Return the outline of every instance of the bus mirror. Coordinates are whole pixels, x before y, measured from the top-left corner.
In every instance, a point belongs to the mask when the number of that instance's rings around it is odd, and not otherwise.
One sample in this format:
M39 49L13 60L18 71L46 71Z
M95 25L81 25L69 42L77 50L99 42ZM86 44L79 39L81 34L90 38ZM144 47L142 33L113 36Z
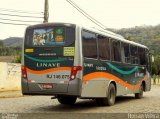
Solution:
M152 54L151 59L151 61L154 62L154 56Z

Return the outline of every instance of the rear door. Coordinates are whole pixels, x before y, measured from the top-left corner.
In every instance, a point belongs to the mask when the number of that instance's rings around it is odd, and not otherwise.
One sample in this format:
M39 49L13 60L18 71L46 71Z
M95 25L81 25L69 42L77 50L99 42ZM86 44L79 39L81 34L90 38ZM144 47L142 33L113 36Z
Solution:
M28 29L25 39L24 58L24 64L27 69L28 84L29 90L29 91L38 92L46 91L51 92L67 92L68 85L70 78L71 67L73 66L74 62L74 58L75 38L75 26L54 25L50 26L40 26L33 28Z

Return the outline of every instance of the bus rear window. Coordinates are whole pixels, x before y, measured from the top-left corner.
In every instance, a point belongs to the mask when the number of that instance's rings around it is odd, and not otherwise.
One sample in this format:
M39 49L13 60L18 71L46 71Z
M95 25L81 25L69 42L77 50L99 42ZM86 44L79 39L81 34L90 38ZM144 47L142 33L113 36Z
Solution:
M25 46L39 47L40 46L64 46L68 45L67 46L73 43L75 39L75 28L70 27L56 26L51 26L53 27L49 26L51 27L42 27L34 28L30 28L26 30L25 42Z
M39 45L46 45L44 46L48 45L47 46L49 45L60 44L64 45L65 39L64 35L65 31L64 28L60 28L62 27L58 28L47 28L33 29L33 34L32 43L34 46Z
M33 32L33 36L32 41L34 46L39 45L46 45L44 46L48 45L46 46L51 45L60 44L64 45L65 41L65 32L64 28L42 28L40 29L34 29Z

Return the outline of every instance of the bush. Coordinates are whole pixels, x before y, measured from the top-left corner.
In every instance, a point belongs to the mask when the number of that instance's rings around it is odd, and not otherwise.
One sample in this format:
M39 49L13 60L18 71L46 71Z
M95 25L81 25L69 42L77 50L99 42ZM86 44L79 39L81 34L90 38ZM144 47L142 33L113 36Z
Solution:
M22 56L20 52L19 54L16 58L15 62L17 63L21 63L21 60Z

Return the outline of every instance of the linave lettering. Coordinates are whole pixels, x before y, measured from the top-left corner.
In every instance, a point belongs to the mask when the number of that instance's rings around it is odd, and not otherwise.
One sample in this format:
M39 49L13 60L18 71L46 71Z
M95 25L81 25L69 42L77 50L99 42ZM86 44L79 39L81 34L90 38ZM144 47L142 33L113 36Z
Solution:
M60 63L38 63L37 62L36 67L44 67L48 68L53 67L59 67L60 65Z

